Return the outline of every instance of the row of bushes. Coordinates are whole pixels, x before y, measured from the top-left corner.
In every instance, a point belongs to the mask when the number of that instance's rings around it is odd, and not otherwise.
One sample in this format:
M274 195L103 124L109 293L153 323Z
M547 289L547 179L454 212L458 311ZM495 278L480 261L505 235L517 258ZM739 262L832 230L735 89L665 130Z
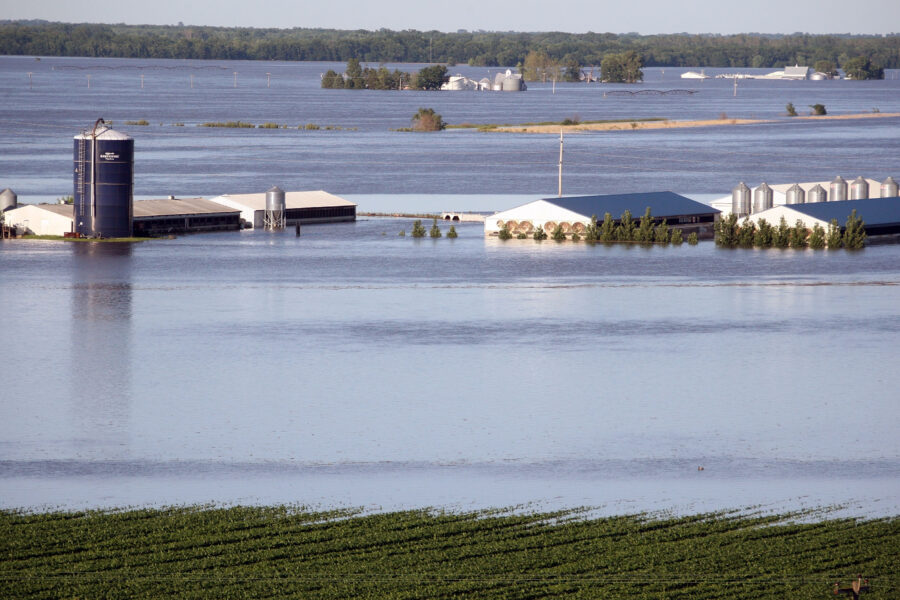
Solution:
M293 128L293 126L284 125L272 122L266 122L258 126L252 123L237 121L230 121L226 122L205 122L197 125L201 127L230 128L250 128L271 129L286 129ZM322 129L329 130L356 130L356 128L345 128L338 126L329 125L324 127L313 123L299 124L295 129L302 130L318 130Z
M782 216L777 226L768 223L764 218L757 223L747 220L742 224L738 224L738 217L733 213L727 217L718 221L715 226L715 238L717 245L732 248L736 247L785 248L837 249L842 247L848 249L860 249L865 245L866 235L864 223L853 210L846 222L843 233L837 219L832 219L827 230L817 223L810 231L799 219L792 228Z
M426 236L426 230L421 220L415 220L412 227L411 236L415 238L422 238ZM443 235L437 223L437 217L434 217L432 226L427 233L430 238L439 238ZM455 226L451 225L447 233L447 237L451 239L457 238L458 234L455 229ZM403 230L398 234L402 237L406 236L405 230Z
M557 224L553 231L549 234L539 225L532 234L532 238L536 240L552 239L559 242L568 239L575 241L583 240L590 243L613 243L617 242L649 244L682 244L684 240L681 229L675 228L670 229L665 218L655 225L649 206L637 224L627 209L616 223L609 212L605 213L603 222L599 225L596 215L592 216L591 221L580 235L576 230L570 234L564 232L561 224ZM507 224L505 222L499 232L500 240L507 240L514 237ZM691 233L686 240L692 245L699 243L697 233ZM518 239L527 239L528 233L520 232L515 236Z

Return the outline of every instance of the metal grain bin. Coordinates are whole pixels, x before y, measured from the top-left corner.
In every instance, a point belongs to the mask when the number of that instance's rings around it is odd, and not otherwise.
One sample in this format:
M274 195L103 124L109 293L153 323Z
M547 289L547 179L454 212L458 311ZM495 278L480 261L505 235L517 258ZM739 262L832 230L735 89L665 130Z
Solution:
M880 196L883 198L898 197L899 193L898 192L898 185L896 181L889 175L882 183L880 187Z
M5 188L0 194L0 213L13 208L17 207L17 194L9 188Z
M74 207L75 231L85 236L114 237L128 237L132 236L134 142L131 136L109 129L100 118L92 129L74 137Z
M740 182L732 191L732 213L736 214L739 218L744 217L749 215L751 211L751 190L744 182Z
M828 201L843 201L847 200L848 194L848 186L846 181L841 176L837 176L830 184L830 188L829 192Z
M850 186L850 200L869 199L869 184L861 175L854 180Z
M753 191L753 213L757 213L773 207L773 189L764 182Z
M266 192L266 211L285 211L285 192L278 187L274 186Z
M796 183L786 191L786 204L790 205L795 204L802 204L806 202L806 192Z
M828 193L820 184L816 184L807 194L807 203L813 203L826 202L828 199Z

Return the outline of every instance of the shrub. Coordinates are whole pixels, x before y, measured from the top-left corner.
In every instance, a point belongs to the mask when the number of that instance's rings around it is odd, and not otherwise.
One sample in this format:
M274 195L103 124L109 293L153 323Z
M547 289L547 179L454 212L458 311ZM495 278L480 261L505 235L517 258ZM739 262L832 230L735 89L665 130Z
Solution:
M412 118L412 131L419 131L429 132L445 130L446 124L443 120L440 114L435 113L434 109L428 108L419 108L417 113Z
M506 240L511 239L512 235L506 223L500 228L498 235L501 240Z
M413 226L411 233L412 237L417 238L421 238L426 235L426 231L420 220L415 220Z
M670 242L674 245L680 245L684 242L683 238L682 229L674 228L671 233Z
M655 241L659 243L669 243L669 231L666 219L663 219L655 229Z
M551 238L555 241L565 241L566 237L560 224L557 224L552 233Z
M206 122L199 125L199 126L204 127L233 128L253 128L257 127L253 124L240 121L231 121L227 122Z
M796 109L792 103L793 102L789 102L786 106L787 115L791 117L795 117L798 116Z
M140 126L149 126L150 123L145 119L141 119L139 120L130 121L126 121L125 120L124 125Z
M448 232L447 237L451 239L454 239L458 237L458 234L455 229L455 226L451 225Z
M816 116L823 116L827 114L826 107L822 104L816 103L818 104L810 105L812 109L812 114Z
M576 242L581 240L581 236L576 232L578 231L573 231L573 233L571 235L571 240Z
M697 245L699 241L698 236L696 232L692 232L692 233L688 235L687 241L689 245Z
M534 232L533 237L534 240L544 240L548 238L547 233L543 229L543 228L540 224Z
M316 124L312 123L308 123L304 126L298 126L298 129L313 130L319 130L320 126Z
M820 224L816 223L813 228L808 240L808 244L811 249L818 250L823 249L826 243L825 236L825 231Z
M585 241L590 242L596 242L600 237L600 230L597 224L597 215L592 215L590 224L586 227L585 232Z
M441 231L437 223L437 217L434 217L433 224L429 232L430 238L438 238L442 237Z
M527 235L523 232L522 233L518 233L516 236L516 239L518 239L522 240L527 239Z
M265 122L259 126L259 128L264 129L279 129L280 127L281 126L276 123L270 122Z

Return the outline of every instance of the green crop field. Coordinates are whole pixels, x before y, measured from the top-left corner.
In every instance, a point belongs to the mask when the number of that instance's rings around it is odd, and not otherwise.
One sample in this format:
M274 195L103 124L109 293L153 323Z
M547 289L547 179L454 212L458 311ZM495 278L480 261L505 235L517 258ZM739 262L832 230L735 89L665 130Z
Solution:
M467 514L418 511L366 515L351 511L316 512L290 507L180 508L44 514L0 511L0 597L5 598L486 598L821 599L831 597L836 580L847 584L858 572L869 578L871 590L864 599L900 599L900 519L829 519L809 512L779 515L728 512L684 517L627 516L592 519L577 511L531 514L490 511Z

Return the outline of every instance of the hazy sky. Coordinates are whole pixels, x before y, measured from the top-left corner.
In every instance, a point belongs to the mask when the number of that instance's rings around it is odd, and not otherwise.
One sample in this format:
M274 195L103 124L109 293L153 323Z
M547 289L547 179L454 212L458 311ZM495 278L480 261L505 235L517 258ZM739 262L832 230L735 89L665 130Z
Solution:
M832 0L692 0L677 2L670 0L447 0L385 0L378 2L366 0L119 0L110 2L62 0L0 0L0 19L43 19L55 21L143 24L177 24L267 27L323 27L343 29L406 29L452 31L458 30L531 31L675 33L737 33L744 32L789 33L793 32L878 34L900 31L900 0L858 0L851 2Z

